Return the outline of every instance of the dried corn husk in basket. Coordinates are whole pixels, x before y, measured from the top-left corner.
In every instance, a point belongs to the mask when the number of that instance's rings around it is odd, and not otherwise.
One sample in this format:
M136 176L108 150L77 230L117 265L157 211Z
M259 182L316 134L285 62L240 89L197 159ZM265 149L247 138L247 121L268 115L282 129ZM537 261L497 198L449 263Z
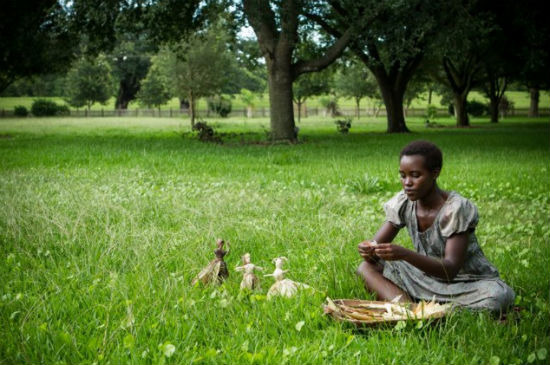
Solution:
M394 322L404 320L417 320L437 318L441 318L450 312L452 308L452 304L439 304L434 301L428 302L422 301L418 303L398 303L390 302L344 299L332 300L327 297L327 303L323 305L325 314L328 314L337 320L350 322L358 324L363 324L372 325L387 322Z

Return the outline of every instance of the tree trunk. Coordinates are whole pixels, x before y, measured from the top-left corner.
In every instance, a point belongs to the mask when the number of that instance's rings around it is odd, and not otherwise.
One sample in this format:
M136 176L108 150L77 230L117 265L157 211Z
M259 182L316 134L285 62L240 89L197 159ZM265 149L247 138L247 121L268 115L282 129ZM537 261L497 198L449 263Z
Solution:
M301 119L301 114L302 102L300 100L296 101L296 102L298 117L298 123L300 123Z
M252 118L253 114L252 106L250 105L249 104L246 108L246 112L247 118Z
M134 99L139 89L139 84L137 85L132 84L132 81L128 81L122 80L119 84L119 88L115 104L115 109L127 109L130 101Z
M387 133L405 133L410 132L405 122L403 106L404 90L395 90L389 83L377 77L387 114L387 120L388 124L387 129Z
M453 93L453 97L455 113L457 121L457 127L470 127L469 119L466 108L467 93Z
M356 104L356 117L359 121L360 115L360 98L355 98Z
M192 92L190 93L189 94L189 108L191 123L191 127L193 128L195 124L195 112L196 114L195 107L196 107L195 102L194 96Z
M433 87L432 89L431 83L428 90L428 105L431 105L432 101Z
M538 88L531 88L529 89L530 97L530 107L528 115L530 117L538 117L539 115L539 99L540 95L539 90Z
M490 99L489 107L490 121L492 123L498 123L499 119L499 99L493 96Z
M189 109L189 103L188 101L184 99L180 99L180 110L185 110Z
M272 62L267 62L268 68L268 79L270 107L270 116L271 136L274 141L288 141L295 142L297 138L295 130L295 126L293 106L292 87L292 78L289 68L279 67Z

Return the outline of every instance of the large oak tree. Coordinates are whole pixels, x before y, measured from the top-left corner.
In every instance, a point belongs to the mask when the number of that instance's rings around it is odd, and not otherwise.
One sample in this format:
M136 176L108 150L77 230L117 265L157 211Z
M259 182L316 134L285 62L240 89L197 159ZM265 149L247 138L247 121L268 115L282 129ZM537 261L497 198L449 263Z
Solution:
M352 31L351 27L344 29L334 42L327 46L321 56L313 59L297 58L295 52L300 42L300 34L301 18L304 9L312 5L314 1L304 0L284 0L280 1L258 0L243 0L243 10L249 23L254 30L267 67L270 108L270 116L271 132L273 140L296 140L295 125L293 107L293 83L300 74L319 71L327 67L340 56L351 39ZM329 2L323 5L330 6Z
M310 12L307 17L317 22L325 31L334 36L340 36L350 23L355 23L356 31L350 44L350 48L375 77L378 83L387 114L387 132L392 133L409 132L404 119L403 105L404 93L411 78L418 67L428 48L438 36L443 25L447 21L448 13L441 11L445 6L444 1L414 0L407 1L389 0L382 1L368 0L361 1L347 0L333 0L331 9L322 13Z

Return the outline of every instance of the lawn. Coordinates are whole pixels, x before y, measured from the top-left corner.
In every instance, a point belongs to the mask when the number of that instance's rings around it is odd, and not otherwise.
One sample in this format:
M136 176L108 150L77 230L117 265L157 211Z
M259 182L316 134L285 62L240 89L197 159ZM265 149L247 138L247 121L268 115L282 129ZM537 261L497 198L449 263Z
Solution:
M0 120L0 278L0 363L53 363L342 364L501 364L548 363L550 340L550 264L550 125L547 120L507 119L495 126L484 119L473 119L471 129L455 129L453 119L437 120L443 128L426 128L420 118L407 121L412 134L386 135L384 119L355 120L349 135L337 134L333 120L309 118L300 123L301 144L275 145L264 143L269 120L220 119L209 121L223 137L224 144L201 143L190 131L187 120L172 118L27 118ZM502 323L489 314L458 311L438 323L406 323L363 330L325 318L321 306L326 298L369 298L353 273L359 262L356 244L373 234L385 218L381 205L400 189L397 170L398 154L402 146L412 139L427 139L439 144L445 155L440 187L458 191L478 205L481 218L476 234L487 257L497 266L503 279L515 289L520 310ZM265 295L273 279L261 276L262 290L252 294L239 294L241 274L234 271L245 251L251 254L252 262L272 272L272 257L288 256L288 277L316 288L291 299L267 300ZM211 260L218 236L232 243L226 260L231 275L221 287L191 287L191 279ZM402 231L395 241L411 248L410 238Z

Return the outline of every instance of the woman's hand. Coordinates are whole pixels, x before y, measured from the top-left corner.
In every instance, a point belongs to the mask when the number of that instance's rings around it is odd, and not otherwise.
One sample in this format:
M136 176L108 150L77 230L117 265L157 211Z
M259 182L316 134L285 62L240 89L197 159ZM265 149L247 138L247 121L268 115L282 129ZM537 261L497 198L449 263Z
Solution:
M358 251L360 256L365 260L369 262L374 263L378 261L378 257L376 257L375 250L374 250L377 244L376 241L371 241L367 240L358 244Z
M411 251L401 246L389 243L380 243L374 247L374 251L375 255L385 260L390 261L399 260L403 260Z

